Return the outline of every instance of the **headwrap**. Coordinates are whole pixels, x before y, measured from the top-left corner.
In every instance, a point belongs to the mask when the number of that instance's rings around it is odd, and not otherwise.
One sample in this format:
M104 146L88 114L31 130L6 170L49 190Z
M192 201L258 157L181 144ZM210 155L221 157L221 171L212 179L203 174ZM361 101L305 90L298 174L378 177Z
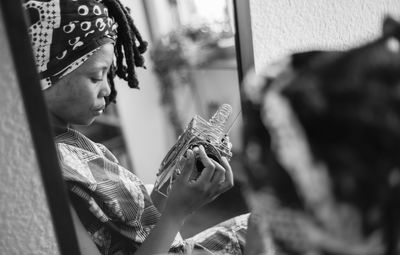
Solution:
M31 0L23 4L29 14L31 22L29 29L30 36L37 67L40 75L42 88L44 90L53 85L64 76L70 73L81 65L103 45L107 43L114 43L116 39L116 34L117 25L112 18L108 17L108 10L103 4L101 0L53 0L47 1L41 0Z

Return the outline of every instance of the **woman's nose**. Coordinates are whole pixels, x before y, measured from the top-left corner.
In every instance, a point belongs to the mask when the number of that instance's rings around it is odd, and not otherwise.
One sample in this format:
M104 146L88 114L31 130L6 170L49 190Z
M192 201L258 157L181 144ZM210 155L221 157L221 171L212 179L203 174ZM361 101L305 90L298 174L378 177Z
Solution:
M111 92L111 88L110 86L107 78L105 78L102 83L102 85L99 97L105 97L109 96Z

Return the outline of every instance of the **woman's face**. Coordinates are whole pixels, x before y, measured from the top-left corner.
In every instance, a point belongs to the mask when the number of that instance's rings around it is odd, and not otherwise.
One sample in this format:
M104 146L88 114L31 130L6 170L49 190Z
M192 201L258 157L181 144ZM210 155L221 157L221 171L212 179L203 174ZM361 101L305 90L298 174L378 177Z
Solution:
M78 68L64 77L54 85L44 91L44 96L53 120L53 124L58 125L67 126L68 124L87 125L91 124L97 116L101 115L106 105L105 97L110 94L110 88L107 79L107 73L112 63L114 48L113 44L105 44L83 64Z

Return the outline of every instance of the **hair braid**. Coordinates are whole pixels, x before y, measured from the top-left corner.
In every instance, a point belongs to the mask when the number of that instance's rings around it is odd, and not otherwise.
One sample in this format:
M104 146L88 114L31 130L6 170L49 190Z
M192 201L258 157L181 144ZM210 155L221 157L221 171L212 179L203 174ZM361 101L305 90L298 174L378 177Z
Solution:
M115 49L116 61L116 75L121 78L125 80L127 79L126 76L127 76L126 71L126 66L123 64L124 54L122 50L122 45L121 41L117 41Z
M118 56L117 63L123 62L124 57L127 66L121 65L117 66L118 72L119 77L123 79L128 81L128 85L134 88L138 88L138 83L137 79L132 79L132 74L134 74L134 67L135 67L133 58L134 50L133 50L136 46L133 42L132 33L125 14L123 8L117 0L107 0L107 3L109 3L109 11L110 15L114 17L119 26L118 29L118 37L117 42L119 41L116 46L119 53ZM121 52L123 47L123 53Z
M143 39L140 33L137 28L132 24L135 24L134 23L131 16L130 15L130 10L127 6L126 10L128 15L127 14L127 18L129 22L129 24L131 24L132 25L131 28L135 35L139 43L138 49L141 54L142 54L147 50L148 42L143 40Z
M134 24L133 20L130 15L130 9L128 8L124 8L122 5L120 6L124 13L127 20L128 25L129 25L132 32L132 43L136 46L135 39L139 42L139 46L138 47L133 47L134 54L133 56L135 61L135 65L137 66L144 67L144 59L141 55L147 48L147 42L144 42L140 34Z
M138 84L139 84L135 70L135 67L141 67L145 68L144 63L144 59L142 55L147 49L147 42L143 40L143 39L135 25L131 16L129 9L123 6L119 0L103 0L104 5L109 9L109 16L113 18L118 25L118 36L115 47L116 64L113 72L110 72L109 77L113 97L109 101L115 102L115 98L116 94L114 82L112 81L113 77L117 76L127 81L130 88L139 88ZM136 45L138 41L139 46Z

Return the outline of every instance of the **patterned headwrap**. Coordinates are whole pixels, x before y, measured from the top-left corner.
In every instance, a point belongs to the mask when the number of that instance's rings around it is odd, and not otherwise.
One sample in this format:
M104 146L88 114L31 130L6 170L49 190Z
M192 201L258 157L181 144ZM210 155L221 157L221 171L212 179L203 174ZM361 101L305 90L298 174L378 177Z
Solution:
M108 10L103 4L101 0L30 0L25 3L24 6L29 14L31 21L29 32L38 70L40 74L42 89L44 90L55 84L59 80L66 75L70 73L81 65L103 45L107 43L114 43L116 39L117 30L117 25L112 18L108 17Z

